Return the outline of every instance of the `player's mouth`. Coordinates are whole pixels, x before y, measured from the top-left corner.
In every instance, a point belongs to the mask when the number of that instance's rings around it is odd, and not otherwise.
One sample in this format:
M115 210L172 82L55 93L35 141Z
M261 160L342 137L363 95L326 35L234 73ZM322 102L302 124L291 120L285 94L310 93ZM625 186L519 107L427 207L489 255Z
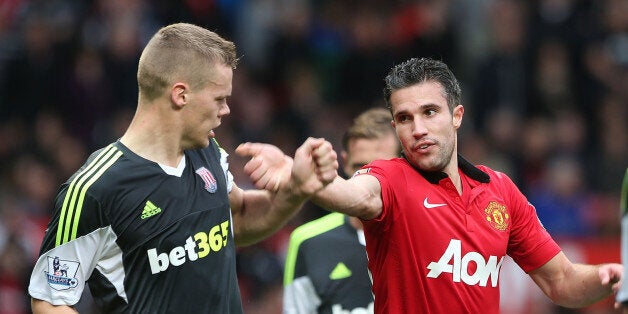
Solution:
M435 147L435 143L433 142L419 142L413 146L413 150L420 153L427 153Z

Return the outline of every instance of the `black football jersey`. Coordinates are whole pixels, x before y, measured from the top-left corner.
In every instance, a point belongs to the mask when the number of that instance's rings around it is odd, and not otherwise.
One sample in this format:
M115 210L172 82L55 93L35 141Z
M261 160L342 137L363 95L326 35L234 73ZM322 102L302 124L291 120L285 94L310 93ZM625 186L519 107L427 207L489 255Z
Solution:
M303 225L298 228L291 234L284 275L284 287L283 312L296 314L315 313L373 313L374 307L371 282L368 271L368 262L364 242L360 240L359 233L349 222L347 217L339 213L333 213Z
M228 195L232 178L227 169L226 154L213 140L208 148L185 151L184 164L180 166L179 173L169 174L158 164L136 155L121 143L116 142L92 154L83 167L62 185L54 203L54 211L43 241L40 255L31 277L29 292L32 297L57 305L72 305L77 303L87 282L96 303L107 313L127 312L132 313L243 313L236 275L235 252Z

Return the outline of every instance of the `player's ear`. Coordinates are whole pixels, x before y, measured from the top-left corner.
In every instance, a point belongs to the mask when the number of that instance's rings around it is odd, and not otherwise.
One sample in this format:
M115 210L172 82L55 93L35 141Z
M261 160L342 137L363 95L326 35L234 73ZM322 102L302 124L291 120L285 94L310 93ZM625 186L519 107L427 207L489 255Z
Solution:
M178 82L174 84L173 85L171 89L171 101L173 105L174 106L178 108L182 108L187 104L189 96L189 86L186 84L182 82Z
M344 163L342 164L346 164L347 163L347 159L348 155L346 151L342 150L340 153L342 162Z
M464 113L464 108L462 105L458 105L453 109L452 116L452 122L455 128L456 129L457 129L461 126Z

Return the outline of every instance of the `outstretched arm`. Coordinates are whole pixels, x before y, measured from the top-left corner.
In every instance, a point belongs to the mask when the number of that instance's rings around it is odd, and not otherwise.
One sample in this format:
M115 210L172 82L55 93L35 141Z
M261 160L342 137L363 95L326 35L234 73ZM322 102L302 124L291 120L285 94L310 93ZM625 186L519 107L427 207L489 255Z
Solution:
M295 153L294 163L292 169L292 176L300 183L303 188L301 192L311 196L314 203L326 209L365 219L372 219L380 215L382 209L381 192L381 187L378 180L374 177L370 175L362 175L346 180L336 175L333 177L323 177L324 171L326 170L320 162L309 157L307 150L300 149ZM326 182L320 182L322 178Z
M312 174L305 177L297 177L292 172L295 162L273 145L258 143L244 143L235 150L238 155L251 157L243 169L260 190L243 190L234 185L229 197L233 218L233 227L236 244L241 246L252 244L268 236L284 225L313 193L321 189L336 177L338 165L336 153L331 149L331 144L323 139L316 139L310 138L298 149L296 155L302 167L307 167L306 171Z
M339 212L366 220L377 218L381 214L383 206L381 195L381 187L378 180L374 176L368 175L360 175L347 180L338 177L330 184L313 196L311 200L318 205L329 210Z
M293 176L300 182L304 182L303 187L309 187L302 192L312 196L311 200L318 205L329 210L343 213L348 215L365 219L370 219L378 217L382 210L381 187L378 180L374 177L370 175L360 175L347 180L336 175L335 178L324 178L332 181L324 184L318 182L321 178L318 172L323 169L310 159L305 151L301 150L297 150L294 160L292 171Z
M533 280L552 301L559 305L570 308L578 308L588 306L613 294L619 289L623 275L623 267L619 264L588 265L571 263L564 253L560 252L543 266L531 272L530 275Z

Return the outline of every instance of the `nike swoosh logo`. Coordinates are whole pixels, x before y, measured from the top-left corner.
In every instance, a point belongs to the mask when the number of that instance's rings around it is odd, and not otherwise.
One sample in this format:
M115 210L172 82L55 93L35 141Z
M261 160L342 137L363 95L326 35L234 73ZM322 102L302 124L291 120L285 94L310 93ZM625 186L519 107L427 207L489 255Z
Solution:
M424 200L423 204L426 208L431 209L429 208L434 208L448 205L443 203L437 204L433 204L428 202L428 200L427 196Z

